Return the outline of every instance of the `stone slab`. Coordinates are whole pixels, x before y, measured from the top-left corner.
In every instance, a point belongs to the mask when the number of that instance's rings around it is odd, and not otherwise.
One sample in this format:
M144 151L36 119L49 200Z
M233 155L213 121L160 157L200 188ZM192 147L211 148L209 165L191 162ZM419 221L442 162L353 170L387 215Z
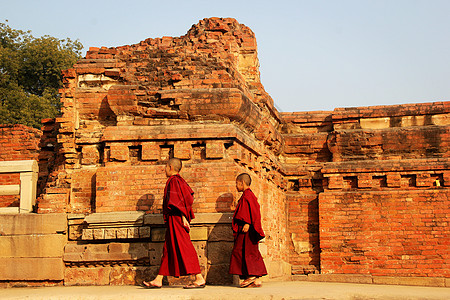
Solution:
M84 220L88 224L94 224L117 223L128 223L143 224L144 212L136 211L128 211L124 212L114 212L96 213L86 216Z
M208 239L209 242L226 241L228 241L233 242L234 240L232 228L230 224L221 224L217 225L214 225L216 226L210 228Z
M14 257L18 258L23 257L62 257L67 239L67 235L55 234L53 235L30 235L8 236L0 236L0 257Z
M0 215L0 235L4 236L7 235L19 235L42 234L50 234L66 232L67 230L67 219L65 214L19 214L15 215Z
M277 260L264 259L269 278L272 279L276 278L278 280L289 280L291 276L291 265L285 261Z
M64 264L62 258L4 258L0 257L0 280L14 280L18 281L37 280L64 280Z
M65 272L65 276L64 285L68 286L72 286L77 285L77 286L84 285L109 285L111 271L112 267L83 267L81 268L66 268Z
M208 238L208 229L205 227L191 227L190 233L190 237L192 241L206 241Z
M20 208L18 207L2 207L4 208L0 208L0 215L3 214L19 214L20 212Z
M166 229L164 228L152 228L151 231L151 241L154 242L164 242L165 238L165 233Z
M10 173L29 172L38 172L39 170L37 161L33 160L21 160L17 161L1 161L0 164L0 173Z
M363 283L368 284L372 283L372 276L370 275L347 274L346 274L308 274L307 276L307 280L309 281L320 282L331 282L352 283Z
M379 276L373 276L373 283L377 284L398 285L424 286L433 287L445 287L446 281L445 283L445 278L431 277L399 277Z
M147 225L164 225L164 221L163 216L162 214L148 214L144 216L144 224Z
M20 193L20 185L0 185L0 196L9 195L19 195Z
M195 219L193 219L191 223L194 224L216 224L218 223L231 224L233 216L233 213L199 213L195 215Z

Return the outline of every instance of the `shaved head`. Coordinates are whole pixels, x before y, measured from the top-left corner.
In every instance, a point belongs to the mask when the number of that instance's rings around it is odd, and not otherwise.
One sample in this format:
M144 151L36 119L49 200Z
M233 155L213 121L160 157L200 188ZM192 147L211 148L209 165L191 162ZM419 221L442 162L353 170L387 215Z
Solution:
M182 163L180 159L176 158L170 158L167 163L167 165L172 166L175 171L179 173L182 168Z
M237 176L236 181L240 181L245 183L248 186L252 185L251 184L251 178L249 174L245 173L241 173L241 174Z

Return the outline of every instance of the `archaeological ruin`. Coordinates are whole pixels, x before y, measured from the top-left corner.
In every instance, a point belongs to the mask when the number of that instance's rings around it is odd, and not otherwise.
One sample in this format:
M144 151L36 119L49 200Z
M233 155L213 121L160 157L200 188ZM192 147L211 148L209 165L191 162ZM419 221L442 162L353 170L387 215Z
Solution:
M133 285L154 276L158 270L165 230L161 214L163 189L166 179L163 166L169 157L179 157L184 165L181 174L195 191L195 215L191 236L208 284L229 285L234 281L227 271L233 242L231 222L234 206L239 196L235 188L235 176L246 171L253 177L252 188L260 202L266 238L259 245L269 271L266 280L303 280L436 286L450 286L450 199L450 102L346 108L311 112L279 112L260 81L256 39L251 29L231 18L208 18L192 26L185 36L146 39L137 44L112 48L90 48L85 57L64 73L64 86L61 90L62 116L44 120L41 131L21 125L0 124L0 287L66 285ZM166 284L182 284L188 279L168 277Z

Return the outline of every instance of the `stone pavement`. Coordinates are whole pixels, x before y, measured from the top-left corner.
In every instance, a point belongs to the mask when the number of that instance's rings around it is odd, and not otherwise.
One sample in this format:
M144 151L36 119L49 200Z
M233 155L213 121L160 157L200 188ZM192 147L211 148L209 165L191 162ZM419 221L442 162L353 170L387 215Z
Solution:
M269 299L273 300L282 299L341 299L362 300L366 299L409 300L446 300L450 299L450 288L388 285L360 284L312 282L291 281L289 282L267 282L260 288L248 288L244 289L228 286L207 286L203 289L191 290L185 290L180 287L166 287L150 290L135 286L84 286L62 287L18 288L0 289L0 299L87 299L91 300L98 299L164 299L203 300L236 299L243 300L251 299L260 300Z

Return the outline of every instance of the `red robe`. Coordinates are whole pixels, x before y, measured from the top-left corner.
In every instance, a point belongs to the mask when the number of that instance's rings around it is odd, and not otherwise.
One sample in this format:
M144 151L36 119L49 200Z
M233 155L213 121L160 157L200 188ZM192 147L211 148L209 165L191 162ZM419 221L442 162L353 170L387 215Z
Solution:
M177 174L170 177L167 181L164 192L163 211L164 220L167 228L164 243L160 269L158 274L177 277L192 274L197 274L201 273L197 254L193 245L190 239L189 229L183 225L182 216L183 214L189 222L195 217L192 209L193 199L193 191L186 182L180 175Z
M259 251L258 244L261 239L265 237L265 235L261 225L261 220L260 207L256 197L250 189L246 189L239 200L234 214L232 224L234 239L234 246L232 252L229 273L240 275L243 277L252 276L260 276L267 275L267 271L262 257ZM242 228L246 223L251 225L247 233L242 232Z

